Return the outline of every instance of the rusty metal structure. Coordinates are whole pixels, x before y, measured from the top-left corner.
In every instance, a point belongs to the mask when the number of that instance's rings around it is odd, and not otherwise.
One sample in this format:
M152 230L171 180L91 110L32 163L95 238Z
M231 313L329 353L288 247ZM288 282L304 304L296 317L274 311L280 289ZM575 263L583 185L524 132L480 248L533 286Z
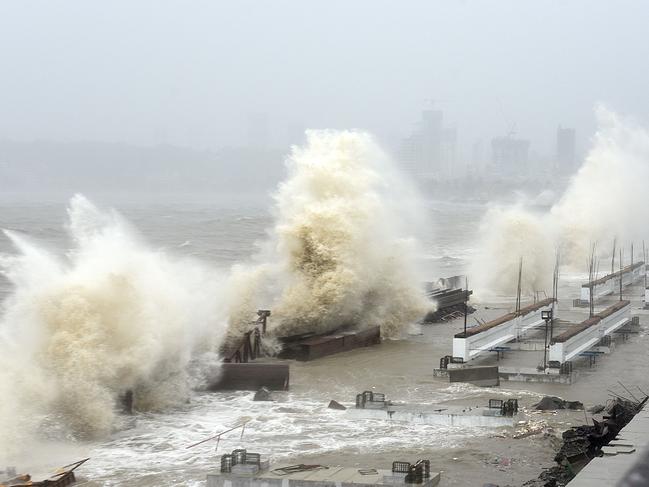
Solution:
M19 475L4 481L0 480L0 487L64 487L76 483L75 470L89 460L89 458L84 459L64 466L58 469L56 473L49 478L41 481L33 481L30 474L26 474Z
M307 361L341 352L347 351L358 348L380 344L381 340L380 327L375 326L359 331L345 331L322 335L306 334L282 339L284 348L278 357L282 358L295 359L301 361Z
M267 327L267 319L271 314L270 310L257 310L258 319L252 322L253 328L245 333L238 345L234 350L226 351L225 354L224 362L229 363L247 363L261 356L261 336L266 333Z

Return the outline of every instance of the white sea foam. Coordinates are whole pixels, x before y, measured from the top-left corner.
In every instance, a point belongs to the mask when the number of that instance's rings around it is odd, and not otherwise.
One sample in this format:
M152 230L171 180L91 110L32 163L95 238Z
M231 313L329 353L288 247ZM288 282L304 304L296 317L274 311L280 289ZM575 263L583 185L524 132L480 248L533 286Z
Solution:
M625 246L625 264L630 263L630 243L635 241L637 250L642 239L647 237L644 222L649 216L649 207L644 200L644 183L649 177L649 131L630 120L622 118L601 106L595 109L599 127L590 150L582 166L572 179L560 200L545 213L534 213L521 204L507 207L493 207L486 214L482 223L478 254L470 269L478 292L482 296L497 294L512 294L516 288L519 258L523 257L523 290L527 292L536 291L550 291L555 251L559 249L562 263L569 272L586 272L593 243L597 245L599 257L606 258L615 237ZM642 253L637 251L635 261Z
M347 325L362 327L379 324L386 335L397 335L401 329L424 314L428 306L419 288L424 276L418 276L415 268L416 242L410 237L421 213L410 206L415 194L368 134L356 132L308 131L306 146L294 148L287 162L289 175L275 194L275 224L259 264L236 268L233 277L237 297L232 307L232 322L235 329L259 307L270 307L273 313L271 333L290 334L305 332L325 332Z
M187 371L204 370L199 365L216 367L214 351L224 331L224 319L219 313L220 281L208 268L194 261L177 259L148 247L124 219L114 212L101 212L83 196L76 196L70 201L68 230L74 246L65 256L56 256L15 232L5 232L19 253L1 258L0 268L13 285L13 291L4 304L0 321L0 455L27 445L30 434L88 438L106 435L114 427L117 396L129 389L135 391L135 407L139 410L156 410L184 402L193 378Z

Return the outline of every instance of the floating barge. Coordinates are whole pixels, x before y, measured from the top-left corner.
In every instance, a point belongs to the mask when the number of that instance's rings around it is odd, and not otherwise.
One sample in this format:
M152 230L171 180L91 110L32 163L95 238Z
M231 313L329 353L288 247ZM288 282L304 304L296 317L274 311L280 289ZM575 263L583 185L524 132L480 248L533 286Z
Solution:
M437 305L437 309L433 312L428 313L423 320L424 323L431 323L447 321L463 316L465 312L471 313L475 310L467 304L473 292L471 290L463 288L463 276L452 276L454 277L440 279L437 283L426 283L426 296Z
M353 418L374 419L436 425L472 427L510 427L514 425L514 418L518 411L518 402L514 398L506 401L495 399L490 399L488 407L465 407L459 406L420 404L396 404L386 400L384 394L367 391L357 395L355 407L347 409L345 413Z
M381 340L380 329L379 325L360 331L349 331L323 335L317 335L313 334L288 337L282 338L284 348L279 355L280 358L293 359L301 361L308 361L330 355L355 349L380 344Z
M375 486L416 485L424 487L433 487L439 484L440 473L431 472L429 460L420 460L414 463L399 461L393 462L391 470L384 469L300 464L280 464L271 466L256 453L249 453L245 450L235 450L230 454L221 456L221 472L207 475L207 487L371 487Z

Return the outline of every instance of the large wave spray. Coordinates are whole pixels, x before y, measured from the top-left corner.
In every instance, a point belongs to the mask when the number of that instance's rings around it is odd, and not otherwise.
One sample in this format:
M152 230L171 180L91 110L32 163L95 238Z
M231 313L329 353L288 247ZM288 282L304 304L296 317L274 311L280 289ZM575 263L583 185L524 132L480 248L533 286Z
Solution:
M647 236L643 222L649 217L649 207L644 200L644 183L649 177L649 130L600 106L596 110L598 130L593 140L593 145L582 166L571 180L562 197L547 213L533 213L520 206L490 209L483 220L481 250L471 269L482 294L510 294L516 287L519 257L524 257L524 290L550 290L555 248L559 249L562 263L575 271L586 272L592 245L597 243L602 258L615 237L621 242L639 241Z
M200 358L202 363L216 366L216 356L211 352L218 347L218 338L224 331L217 301L220 287L219 280L195 261L175 259L147 247L125 221L114 212L102 213L82 196L75 196L70 203L68 229L74 245L68 255L59 258L14 232L5 232L19 251L18 255L1 257L0 268L14 286L13 292L4 304L0 324L0 449L20 445L28 432L43 431L77 437L92 437L109 432L114 425L117 396L129 389L134 391L135 407L141 410L154 410L185 401L191 378L187 368Z
M242 315L249 316L256 306L271 306L273 315L271 331L279 335L287 335L305 332L326 332L345 326L365 327L380 324L385 335L396 335L402 327L422 316L427 306L412 259L415 243L412 239L400 237L412 234L408 222L421 213L405 210L415 194L400 177L369 135L355 132L307 131L307 145L293 150L287 162L289 175L276 194L276 223L260 265L235 269L239 301L233 309L247 311ZM239 312L232 315L235 329Z

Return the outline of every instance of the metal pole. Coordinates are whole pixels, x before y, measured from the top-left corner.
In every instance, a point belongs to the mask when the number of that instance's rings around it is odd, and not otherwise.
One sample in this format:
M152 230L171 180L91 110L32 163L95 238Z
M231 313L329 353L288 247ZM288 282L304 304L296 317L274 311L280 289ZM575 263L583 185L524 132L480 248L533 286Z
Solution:
M643 266L644 268L644 286L646 290L647 288L647 251L645 250L644 243L644 239L642 242L642 262L644 262Z
M622 253L622 249L620 249L620 273L619 277L620 287L620 301L622 301L623 297L623 283L622 285L623 277L623 266L622 259L623 255Z
M467 306L468 298L468 278L469 277L465 276L465 290L464 311L464 337L466 338L467 327L467 323L468 305Z
M543 370L544 374L547 368L547 352L548 344L547 346L548 338L548 321L546 318L545 323L545 334L544 355L544 365Z

